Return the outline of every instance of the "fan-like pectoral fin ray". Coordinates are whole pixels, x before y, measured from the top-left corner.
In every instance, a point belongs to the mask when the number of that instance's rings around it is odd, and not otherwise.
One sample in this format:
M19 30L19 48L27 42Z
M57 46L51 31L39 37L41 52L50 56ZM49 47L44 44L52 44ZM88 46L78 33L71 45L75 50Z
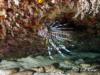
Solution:
M57 45L51 40L53 39L49 39L49 42L54 49L63 57L65 57L65 55L61 52L59 47L55 46Z
M52 47L48 46L48 52L50 59L54 59L52 55L52 51L51 53L52 49Z
M61 43L62 40L65 41L63 38L64 37L62 37L57 36L53 38L54 41L52 42L56 42L57 45L62 52L62 50L66 51L65 54L67 52L68 53L72 52L69 50L62 44ZM67 40L66 38L66 41L71 42L71 40Z
M59 49L60 48L64 50L69 53L71 52L71 51L67 49L64 45L59 45Z

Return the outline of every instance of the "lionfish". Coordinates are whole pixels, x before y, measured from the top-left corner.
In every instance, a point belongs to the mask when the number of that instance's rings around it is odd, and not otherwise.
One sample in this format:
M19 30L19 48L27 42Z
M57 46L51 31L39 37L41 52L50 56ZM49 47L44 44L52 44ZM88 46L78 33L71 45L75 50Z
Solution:
M44 28L43 28L38 31L38 35L46 39L48 52L50 59L53 59L52 52L54 50L59 53L62 57L65 57L65 54L72 55L72 52L68 49L67 49L65 45L60 42L71 42L72 41L70 31L74 30L73 29L73 28L68 26L70 25L65 23L66 24L63 24L58 21L56 21L52 23L46 23Z

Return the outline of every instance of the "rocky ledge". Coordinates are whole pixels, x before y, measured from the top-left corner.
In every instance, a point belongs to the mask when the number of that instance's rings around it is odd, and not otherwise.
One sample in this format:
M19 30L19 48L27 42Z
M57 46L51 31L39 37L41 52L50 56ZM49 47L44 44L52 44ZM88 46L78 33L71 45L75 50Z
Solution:
M81 52L83 53L72 53L72 55L66 55L66 57L65 58L61 58L61 56L57 55L54 56L54 60L49 59L49 57L47 56L39 56L35 57L29 56L25 58L16 59L2 60L1 59L0 66L0 75L100 75L100 64L99 66L100 58L99 60L100 54L98 53L85 53Z

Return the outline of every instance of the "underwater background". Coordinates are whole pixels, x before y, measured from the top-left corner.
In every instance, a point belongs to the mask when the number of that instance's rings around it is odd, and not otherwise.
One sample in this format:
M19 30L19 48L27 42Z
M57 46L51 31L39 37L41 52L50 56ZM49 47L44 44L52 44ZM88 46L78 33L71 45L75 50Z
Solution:
M0 68L2 73L2 69L6 70L10 73L9 69L13 72L17 73L18 72L24 72L28 73L29 72L30 73L25 75L31 75L34 73L53 73L57 72L57 75L61 75L65 74L72 75L82 75L80 74L87 75L99 75L100 67L100 15L100 1L98 0L0 0ZM0 74L0 75L4 75L5 74ZM58 73L60 72L61 74Z

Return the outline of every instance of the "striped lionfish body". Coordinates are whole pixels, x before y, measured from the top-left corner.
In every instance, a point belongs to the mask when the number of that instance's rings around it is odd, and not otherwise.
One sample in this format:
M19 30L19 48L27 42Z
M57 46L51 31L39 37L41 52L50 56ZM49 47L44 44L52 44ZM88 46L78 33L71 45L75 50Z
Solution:
M60 43L62 42L66 42L64 41L69 42L71 41L70 37L71 37L69 33L68 35L68 31L73 29L71 28L67 28L67 26L66 28L67 24L62 24L57 21L54 23L53 23L46 25L46 27L40 30L39 29L38 35L42 36L43 37L47 40L47 44L48 48L47 46L48 50L48 53L51 59L53 59L52 55L52 51L54 50L58 52L62 57L66 57L65 56L63 52L68 53L66 54L70 54L72 52L66 48L64 44Z

